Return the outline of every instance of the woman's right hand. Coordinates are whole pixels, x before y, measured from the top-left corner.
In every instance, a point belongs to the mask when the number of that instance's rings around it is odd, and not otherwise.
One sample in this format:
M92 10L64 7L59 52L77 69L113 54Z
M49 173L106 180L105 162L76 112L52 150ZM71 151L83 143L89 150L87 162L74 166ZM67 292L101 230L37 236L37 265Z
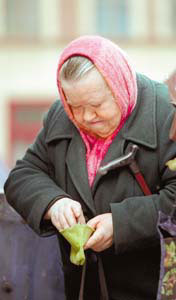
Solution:
M78 223L83 224L85 224L85 220L82 209L80 203L69 198L62 198L55 202L49 209L46 214L44 218L46 219L50 219L52 223L59 231L66 228L70 227Z

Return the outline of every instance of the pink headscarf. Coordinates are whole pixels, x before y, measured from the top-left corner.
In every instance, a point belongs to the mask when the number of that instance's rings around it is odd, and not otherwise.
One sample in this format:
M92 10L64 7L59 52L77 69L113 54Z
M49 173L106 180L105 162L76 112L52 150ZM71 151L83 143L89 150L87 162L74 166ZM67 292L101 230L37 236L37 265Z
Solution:
M102 160L107 152L110 145L117 134L122 127L124 123L135 107L137 98L137 89L136 74L126 54L115 44L109 40L99 36L83 36L71 42L62 52L59 62L57 74L57 83L62 103L67 114L74 124L78 127L63 93L59 76L60 70L65 61L72 56L83 56L88 58L96 67L101 74L111 90L115 99L117 99L119 107L121 111L121 120L119 126L111 136L106 139L98 139L89 135L78 128L85 144L87 149L86 156L88 175L90 186L92 186L95 176Z

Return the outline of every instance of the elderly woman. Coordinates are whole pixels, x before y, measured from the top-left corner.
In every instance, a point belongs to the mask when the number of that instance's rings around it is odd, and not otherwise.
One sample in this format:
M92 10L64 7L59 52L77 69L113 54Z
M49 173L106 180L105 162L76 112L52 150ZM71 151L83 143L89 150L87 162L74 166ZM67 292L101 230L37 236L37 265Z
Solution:
M34 230L42 236L57 233L62 254L65 283L66 300L78 300L83 268L70 263L70 244L60 235L59 230L75 225L77 223L86 223L93 228L94 232L85 245L85 251L87 255L86 274L84 274L84 299L139 300L152 300L156 299L159 276L160 262L160 247L157 223L159 209L169 215L176 195L176 174L168 169L165 164L169 160L175 157L175 145L169 138L169 131L174 113L174 109L170 102L166 86L135 72L126 54L114 43L104 38L96 36L83 36L73 41L64 49L59 62L57 80L61 101L57 101L53 104L44 121L44 126L33 144L11 172L5 186L7 200L23 217ZM128 166L114 169L103 175L98 172L99 167L128 153L130 146L135 143L139 148L135 158L152 194L145 195ZM100 259L104 270L98 273ZM97 276L104 272L105 277Z

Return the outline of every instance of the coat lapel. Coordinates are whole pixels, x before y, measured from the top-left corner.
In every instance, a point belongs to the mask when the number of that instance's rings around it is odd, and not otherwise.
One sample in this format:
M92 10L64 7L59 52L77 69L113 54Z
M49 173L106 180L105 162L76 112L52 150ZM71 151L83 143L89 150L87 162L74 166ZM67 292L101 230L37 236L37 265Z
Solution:
M77 132L74 137L73 137L68 149L66 161L67 166L72 180L75 186L82 198L93 213L95 215L96 213L92 195L88 180L88 176L86 164L86 156L85 147L82 141L81 137L78 132Z
M138 95L137 104L134 110L130 116L125 123L121 131L122 137L127 140L143 145L152 149L156 149L157 145L157 140L156 117L156 89L152 81L148 79L148 78L144 76L139 75L137 76L138 90Z
M55 140L70 139L70 143L66 157L66 162L70 176L73 182L75 187L79 193L83 200L95 216L95 208L90 187L89 185L88 178L86 163L86 158L85 147L82 141L82 139L78 131L74 126L67 116L62 106L59 102L56 102L55 118L53 117L52 121L48 130L46 138L46 142L48 143Z

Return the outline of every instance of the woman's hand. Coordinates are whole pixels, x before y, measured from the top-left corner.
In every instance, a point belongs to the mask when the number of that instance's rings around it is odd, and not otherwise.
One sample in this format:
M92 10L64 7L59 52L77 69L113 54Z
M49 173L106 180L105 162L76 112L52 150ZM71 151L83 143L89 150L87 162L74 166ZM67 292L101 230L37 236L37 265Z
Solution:
M90 220L89 221L87 224L88 225L94 229L95 231L92 236L91 236L87 242L84 247L84 249L86 249L90 248L97 252L103 251L104 250L110 247L113 243L113 228L112 217L112 213L107 213L105 214L99 215Z
M76 223L85 224L85 220L82 209L80 203L69 198L62 198L55 202L49 209L46 214L44 218L46 219L50 219L53 225L59 230L61 230L72 226L76 224Z

